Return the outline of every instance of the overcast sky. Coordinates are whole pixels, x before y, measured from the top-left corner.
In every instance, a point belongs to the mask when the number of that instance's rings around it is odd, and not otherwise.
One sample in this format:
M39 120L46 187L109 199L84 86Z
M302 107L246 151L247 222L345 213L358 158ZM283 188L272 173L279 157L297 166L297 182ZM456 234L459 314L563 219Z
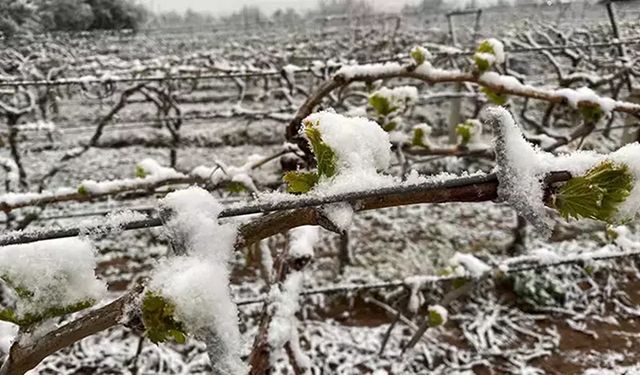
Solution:
M154 10L161 11L175 10L180 12L189 9L196 11L207 11L217 15L223 15L228 14L239 9L245 5L258 5L267 12L271 12L279 8L294 7L292 8L305 10L315 6L318 0L140 0ZM419 0L371 0L378 8L391 11L397 11L406 3L415 3Z

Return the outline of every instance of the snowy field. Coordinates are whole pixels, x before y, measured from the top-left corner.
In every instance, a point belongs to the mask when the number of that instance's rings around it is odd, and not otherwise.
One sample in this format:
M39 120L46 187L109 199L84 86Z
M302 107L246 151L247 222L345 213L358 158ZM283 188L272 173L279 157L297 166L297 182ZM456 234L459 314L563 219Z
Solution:
M305 25L273 25L263 29L124 34L53 35L0 41L0 163L4 170L1 195L0 278L0 360L5 362L0 374L234 374L249 373L306 374L640 374L640 145L640 27L638 2L618 6L619 39L614 39L604 5L583 5L485 10L475 31L475 14L454 17L455 46L444 15L315 20Z

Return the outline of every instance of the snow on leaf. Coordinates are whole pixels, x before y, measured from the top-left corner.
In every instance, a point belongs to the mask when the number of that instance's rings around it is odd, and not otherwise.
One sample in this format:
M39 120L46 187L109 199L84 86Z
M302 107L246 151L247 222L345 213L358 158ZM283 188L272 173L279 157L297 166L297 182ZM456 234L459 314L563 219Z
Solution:
M489 38L491 39L486 39L480 42L476 50L474 57L474 61L479 71L482 72L489 70L493 66L497 64L502 64L505 60L503 44L498 39Z
M428 307L428 322L430 327L435 327L443 325L447 322L448 317L448 313L446 309L439 305L433 305Z
M411 48L410 55L412 59L413 59L416 66L422 65L426 60L427 58L431 57L431 55L428 50L422 47L418 46L417 46L412 49Z
M52 317L63 315L84 309L101 299L106 291L106 285L96 278L94 270L96 266L95 249L89 242L75 238L36 242L28 244L6 246L0 248L0 276L17 294L17 303L14 312L4 311L3 316L22 326L30 326Z
M209 193L201 188L191 187L167 195L160 203L165 212L170 211L170 216L165 225L178 256L171 257L160 263L153 272L146 290L160 296L175 306L175 313L170 314L175 321L183 323L186 330L205 342L212 366L220 373L238 374L247 373L246 366L240 358L241 342L238 324L238 311L230 296L228 263L234 247L236 232L236 226L232 224L218 224L218 216L222 210L222 205ZM166 334L179 339L181 330L170 326Z
M404 110L410 105L416 102L418 97L418 91L416 87L412 86L400 86L392 88L383 87L373 93L369 97L369 103L376 111L380 116L384 117L389 115L394 112Z
M413 134L412 143L413 146L419 146L427 148L431 147L430 146L429 137L432 133L432 129L429 125L425 124L420 124L415 126L413 130L414 130Z

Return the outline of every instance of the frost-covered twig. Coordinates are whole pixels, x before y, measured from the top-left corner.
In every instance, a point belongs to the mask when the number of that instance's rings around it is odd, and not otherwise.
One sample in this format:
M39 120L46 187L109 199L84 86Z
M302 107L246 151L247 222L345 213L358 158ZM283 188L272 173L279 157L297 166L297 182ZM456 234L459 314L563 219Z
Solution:
M28 192L22 193L9 193L0 195L0 211L9 212L15 209L33 206L41 207L49 204L73 201L78 202L92 201L101 198L114 196L123 193L139 191L146 191L150 193L161 187L173 185L198 184L212 184L217 187L221 182L231 181L241 183L251 190L256 190L248 175L252 169L256 169L281 156L291 152L288 147L267 157L252 156L245 165L238 167L228 167L224 169L199 166L188 174L181 173L170 168L162 167L149 158L144 160L138 165L153 163L161 173L154 173L150 171L144 172L144 177L102 181L93 181L89 180L81 182L77 187L67 187L59 188L54 191L44 191L37 193Z
M304 269L312 259L315 245L319 238L318 228L309 226L293 229L289 234L289 240L286 249L279 254L275 268L276 272L274 277L277 283L270 285L269 296L264 306L258 332L254 341L254 345L250 356L251 374L260 374L268 372L277 359L282 349L286 351L290 363L296 374L304 374L310 364L308 359L301 350L298 335L298 323L295 315L299 308L299 298L304 279Z
M21 374L33 368L43 359L57 351L66 347L84 338L105 330L118 324L125 313L128 305L132 303L139 295L141 289L133 289L105 306L90 311L83 316L52 331L39 338L23 346L19 341L12 346L8 358L0 369L0 375L8 375Z
M320 197L291 196L286 199L257 204L237 205L225 208L220 214L221 218L273 212L273 214L265 216L241 229L241 237L244 245L248 245L281 232L303 225L318 225L319 215L315 207L337 202L351 202L358 211L406 205L429 203L490 201L496 198L498 182L496 176L492 174L476 176L453 178L442 181L427 182L414 185L401 185L367 191L350 192ZM86 225L59 229L49 229L33 231L19 231L7 233L0 237L0 246L12 244L33 242L42 240L77 236L82 230L99 229L101 225L93 225L88 229ZM122 223L122 230L142 229L161 226L159 217ZM547 180L549 184L568 180L571 176L565 172L553 172Z
M325 82L316 89L299 108L294 117L288 125L286 135L289 141L297 140L302 120L308 117L321 102L325 98L335 90L355 82L372 82L378 80L396 78L411 78L420 80L431 84L464 82L475 83L488 89L497 94L505 94L542 100L559 104L569 104L575 108L600 109L606 112L615 111L633 114L640 114L640 105L632 103L623 102L599 96L592 91L586 89L574 90L565 88L557 90L536 87L521 83L513 77L492 72L486 72L481 74L456 70L445 70L434 68L428 61L418 65L412 64L402 65L398 63L377 64L343 67L329 80Z

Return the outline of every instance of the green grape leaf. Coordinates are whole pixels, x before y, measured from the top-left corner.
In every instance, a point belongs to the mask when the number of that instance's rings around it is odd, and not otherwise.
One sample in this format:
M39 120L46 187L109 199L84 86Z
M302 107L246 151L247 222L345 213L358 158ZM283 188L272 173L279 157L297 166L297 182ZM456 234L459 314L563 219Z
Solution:
M39 313L34 314L30 313L26 314L23 316L18 316L12 309L7 309L0 311L0 320L8 321L18 325L24 328L30 328L45 320L72 313L83 310L93 305L96 302L93 300L85 300L72 305L64 306L57 306L51 307Z
M484 72L490 69L493 63L483 56L483 54L489 54L495 56L495 51L492 44L487 40L483 40L478 46L476 50L476 54L473 56L474 62L480 72Z
M476 52L483 53L488 53L494 55L495 55L495 51L492 44L487 40L483 40L478 46L476 50Z
M441 314L437 309L429 309L427 319L429 327L436 327L440 326L444 324L446 320L446 317Z
M425 145L423 141L425 134L424 130L422 128L416 127L413 132L412 145L414 146L427 147L427 145Z
M423 52L422 48L418 47L414 47L410 52L410 56L414 61L417 67L421 65L426 61L426 57L424 52Z
M12 278L5 274L1 275L0 274L0 279L2 279L6 284L9 287L15 291L19 298L24 299L28 299L32 297L33 297L33 292L15 282Z
M615 164L611 161L605 161L590 170L583 176L573 177L562 186L555 195L554 206L563 218L588 218L605 222L610 224L615 222L618 211L618 207L629 195L633 187L634 180L626 164Z
M455 129L456 134L460 137L460 140L459 145L463 147L465 147L470 142L472 135L473 129L473 125L471 125L467 123L461 123L463 124L458 124Z
M382 127L386 132L390 132L396 130L397 126L397 124L394 120L383 125Z
M377 94L372 94L374 95L369 96L369 103L380 116L387 116L398 108L392 106L387 97Z
M586 106L580 108L580 113L586 122L595 124L596 123L603 117L604 117L604 111L598 106Z
M474 58L474 62L480 72L484 72L490 69L491 68L491 64L488 60L481 57L482 56L475 55Z
M168 334L172 337L175 342L179 344L185 344L186 342L186 337L185 333L177 330L174 330L170 329L169 331L168 329Z
M1 310L0 311L0 321L4 321L19 325L19 320L16 315L14 310L13 310L9 308Z
M468 281L467 279L463 278L457 278L453 280L452 285L455 289L457 289L465 285Z
M88 190L84 185L80 185L77 190L77 192L81 195L89 195L89 191Z
M155 343L165 342L171 339L176 342L181 344L186 342L186 334L184 324L174 318L175 310L175 305L160 295L153 292L147 291L143 299L141 308L142 312L142 318L145 329L145 336Z
M323 141L317 125L311 122L305 122L305 133L311 145L317 163L318 177L331 177L335 175L337 166L337 157L333 150Z
M142 167L138 165L136 165L135 170L135 176L138 178L145 178L148 174L146 170Z
M283 180L288 184L287 191L291 193L306 193L310 191L318 182L319 178L318 174L314 172L296 172L292 171L287 173L283 176Z
M483 87L479 90L482 92L486 95L489 101L497 105L501 106L506 104L509 98L508 95L501 93L497 93L489 88L487 87Z
M247 189L245 185L240 182L234 181L229 181L226 185L226 190L230 192L231 193L241 193L247 191Z

